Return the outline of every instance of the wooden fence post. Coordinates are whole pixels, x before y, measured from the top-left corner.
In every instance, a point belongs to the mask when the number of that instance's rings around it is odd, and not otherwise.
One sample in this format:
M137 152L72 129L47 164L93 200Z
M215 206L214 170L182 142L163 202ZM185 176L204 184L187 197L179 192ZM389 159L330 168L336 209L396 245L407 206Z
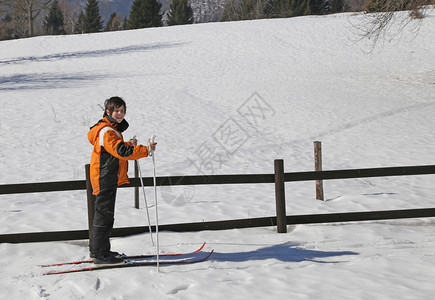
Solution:
M277 159L274 161L275 179L275 192L276 204L277 226L277 233L287 233L286 213L285 192L284 169L284 163L282 159Z
M90 164L86 164L85 167L86 180L87 200L88 218L89 238L89 242L91 239L91 231L93 222L95 206L95 195L93 195L93 192L90 179Z
M134 207L137 209L139 209L139 187L135 187L134 190ZM134 162L134 172L135 178L139 178L138 163L138 162L136 159Z
M321 142L319 141L315 141L314 144L315 167L315 171L322 171L322 159ZM324 200L323 184L323 180L316 180L316 199L320 200Z

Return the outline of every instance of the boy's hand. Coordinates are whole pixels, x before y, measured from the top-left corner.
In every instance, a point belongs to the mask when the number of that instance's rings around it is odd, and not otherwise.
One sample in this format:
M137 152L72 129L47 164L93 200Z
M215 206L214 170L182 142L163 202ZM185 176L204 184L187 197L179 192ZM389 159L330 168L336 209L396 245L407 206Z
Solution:
M133 146L137 146L137 144L138 140L134 137L131 139L130 138L130 142Z
M148 152L154 152L156 148L157 143L153 142L155 143L150 142L148 146Z

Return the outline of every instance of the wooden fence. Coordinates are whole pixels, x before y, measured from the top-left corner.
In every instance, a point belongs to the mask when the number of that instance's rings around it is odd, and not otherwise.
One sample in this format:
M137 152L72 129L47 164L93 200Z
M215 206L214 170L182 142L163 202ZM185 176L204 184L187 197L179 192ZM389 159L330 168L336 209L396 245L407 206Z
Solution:
M178 232L183 231L220 230L238 228L276 226L279 233L285 233L288 225L339 222L347 222L424 217L435 217L435 208L361 212L305 215L286 215L285 206L285 182L360 178L435 174L435 165L412 166L377 168L337 170L284 173L284 160L274 160L275 170L274 174L213 175L207 176L180 176L156 177L157 186L194 185L275 183L276 216L257 218L206 222L159 225L160 230L174 231ZM85 180L72 181L0 185L0 194L35 193L57 191L88 190L88 200L90 187ZM72 240L87 239L90 230L77 230L75 231L62 231L6 234L0 235L0 243L15 243ZM149 232L148 225L138 227L115 228L111 237L118 237ZM140 178L132 178L131 183L121 187L140 187ZM153 177L144 177L143 182L145 186L153 186ZM88 201L89 212L92 212L92 201Z

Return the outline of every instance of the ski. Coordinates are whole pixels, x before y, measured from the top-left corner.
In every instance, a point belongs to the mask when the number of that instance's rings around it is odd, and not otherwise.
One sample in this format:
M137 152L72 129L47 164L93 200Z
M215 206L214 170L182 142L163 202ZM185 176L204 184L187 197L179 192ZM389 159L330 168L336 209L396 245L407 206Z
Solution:
M101 270L105 269L126 268L132 267L151 266L156 266L158 261L142 261L126 260L125 264L118 265L114 265L94 266L82 268L67 270L58 271L54 271L43 273L43 275L57 275L61 274L82 272L91 271ZM207 260L212 254L214 251L213 249L204 256L199 258L196 257L184 259L168 260L160 260L159 263L161 265L174 265L193 264L203 262Z
M94 261L91 259L87 260L85 260L68 262L49 264L39 265L42 267L51 267L67 265L73 265L80 264L91 263ZM199 252L205 247L206 243L205 241L201 246L200 248L191 252L183 253L166 253L160 254L158 255L162 257L180 256L187 255ZM126 255L121 257L124 259L140 259L151 258L156 256L156 254L146 254L144 255L137 255L128 256Z

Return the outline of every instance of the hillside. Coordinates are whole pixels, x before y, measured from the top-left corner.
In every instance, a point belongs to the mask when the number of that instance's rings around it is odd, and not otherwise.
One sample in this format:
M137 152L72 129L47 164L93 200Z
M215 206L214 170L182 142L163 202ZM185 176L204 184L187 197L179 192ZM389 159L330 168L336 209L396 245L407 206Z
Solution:
M127 120L131 126L124 134L125 140L135 135L144 143L153 134L157 135L158 148L155 156L157 176L180 175L273 173L273 159L284 158L286 172L313 170L313 141L322 141L324 170L433 164L435 96L435 14L426 17L417 35L407 27L400 39L384 43L369 54L370 41L359 42L351 24L358 24L364 16L359 14L337 15L239 22L213 23L81 35L47 36L0 42L0 184L75 180L84 179L84 165L89 163L91 146L87 140L88 129L101 118L104 100L117 94L127 101ZM430 299L435 291L432 279L435 274L435 224L432 218L388 221L289 226L289 234L277 234L274 227L190 233L160 232L161 253L191 250L206 241L205 250L216 250L210 260L197 265L163 267L160 273L149 267L43 277L41 264L88 258L88 241L22 244L0 244L0 297L6 299L127 299L220 299L272 298L281 299L361 299ZM315 201L314 182L286 183L287 211L289 215L434 207L434 175L325 181L326 201ZM273 184L252 185L196 186L158 188L159 224L222 220L271 216L275 213ZM86 195L84 191L0 195L0 234L87 229ZM146 224L145 209L133 209L133 190L118 189L115 227L142 226ZM113 250L133 254L155 252L147 234L111 240ZM141 159L142 176L153 176L151 159ZM154 204L152 189L146 188L147 197ZM153 217L155 205L149 208Z

